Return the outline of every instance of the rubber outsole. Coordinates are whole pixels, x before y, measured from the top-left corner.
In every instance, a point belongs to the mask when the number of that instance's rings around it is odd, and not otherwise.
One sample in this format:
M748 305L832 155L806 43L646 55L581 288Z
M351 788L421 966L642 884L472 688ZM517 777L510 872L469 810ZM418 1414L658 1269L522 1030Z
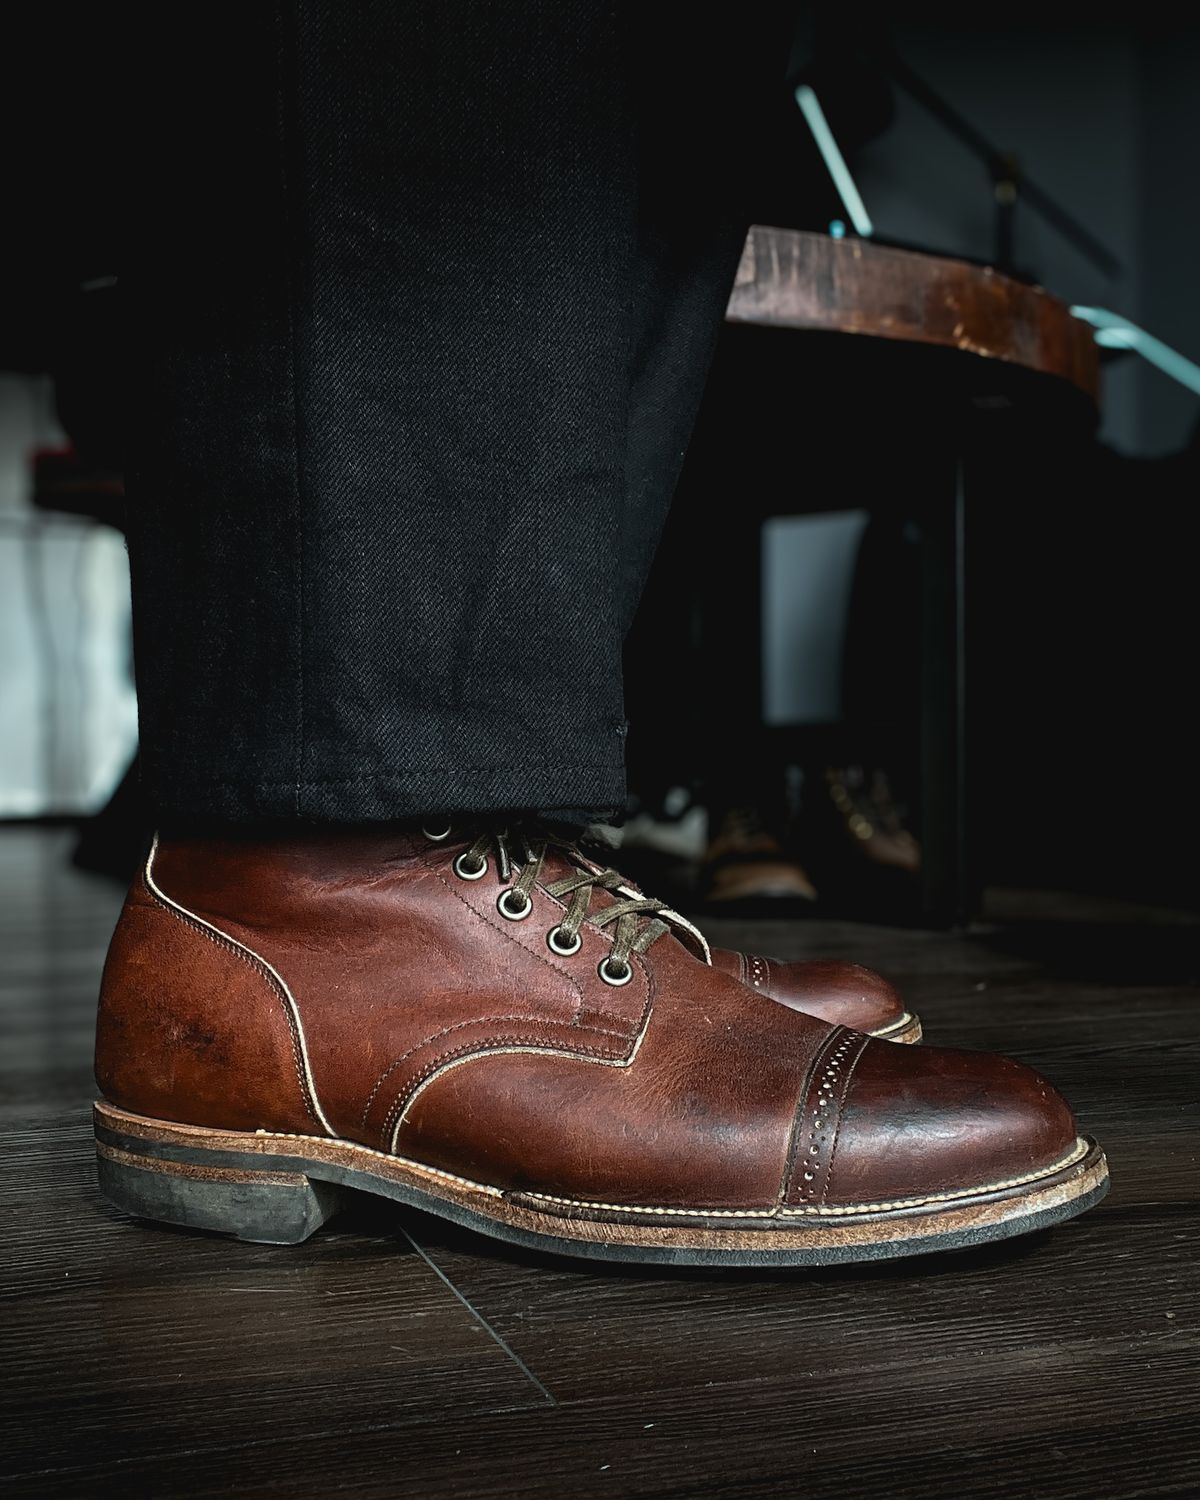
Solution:
M301 1243L344 1206L346 1189L374 1194L525 1249L614 1262L703 1267L803 1267L867 1261L961 1249L1047 1228L1074 1217L1100 1201L1109 1186L1106 1159L1095 1142L1080 1140L1071 1156L1037 1173L979 1189L869 1205L702 1211L568 1200L488 1187L350 1142L319 1137L217 1131L137 1117L100 1101L94 1110L100 1187L116 1206L133 1216L232 1235L257 1243Z

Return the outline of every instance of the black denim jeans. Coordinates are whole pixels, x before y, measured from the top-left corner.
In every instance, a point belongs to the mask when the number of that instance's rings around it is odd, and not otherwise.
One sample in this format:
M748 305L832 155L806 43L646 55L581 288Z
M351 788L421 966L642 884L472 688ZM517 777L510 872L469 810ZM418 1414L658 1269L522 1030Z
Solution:
M142 100L130 248L130 533L144 782L160 819L355 821L460 811L610 809L623 799L622 647L677 477L744 236L763 100L777 91L786 65L787 6L689 7L589 0L295 0L193 10L193 32L164 52Z

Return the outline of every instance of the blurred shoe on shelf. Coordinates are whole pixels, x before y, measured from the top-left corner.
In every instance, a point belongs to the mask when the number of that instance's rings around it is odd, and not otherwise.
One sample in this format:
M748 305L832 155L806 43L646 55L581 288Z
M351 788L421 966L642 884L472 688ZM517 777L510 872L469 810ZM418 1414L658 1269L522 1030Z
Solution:
M800 908L811 907L819 894L806 870L789 851L783 834L772 827L757 807L746 805L731 808L723 814L705 853L701 869L700 894L707 904L723 907L745 903L790 904Z
M919 908L921 848L909 825L907 808L894 791L891 778L884 768L847 764L831 767L808 779L803 808L792 838L820 890L823 909L830 912L879 921L909 921Z
M896 801L887 772L877 768L869 771L859 766L827 768L824 778L829 800L844 832L844 846L871 863L901 870L914 876L920 871L920 846L905 822L905 809Z

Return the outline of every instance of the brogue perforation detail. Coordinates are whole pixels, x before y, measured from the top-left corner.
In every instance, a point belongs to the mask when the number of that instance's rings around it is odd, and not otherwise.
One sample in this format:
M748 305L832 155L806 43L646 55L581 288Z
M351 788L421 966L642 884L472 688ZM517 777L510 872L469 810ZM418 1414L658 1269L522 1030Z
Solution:
M744 960L746 967L745 980L755 989L761 991L765 990L769 987L770 977L770 970L768 960L758 955L749 955Z
M852 1071L869 1038L859 1033L839 1028L830 1038L813 1068L796 1123L790 1167L785 1186L784 1201L789 1206L823 1204L826 1196L842 1110Z

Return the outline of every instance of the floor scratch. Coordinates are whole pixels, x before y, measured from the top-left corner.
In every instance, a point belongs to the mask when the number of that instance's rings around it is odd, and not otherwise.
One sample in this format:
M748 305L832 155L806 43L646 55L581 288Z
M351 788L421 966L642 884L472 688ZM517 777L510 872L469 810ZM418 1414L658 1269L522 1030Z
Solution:
M503 1351L541 1393L549 1404L555 1406L559 1404L549 1390L516 1353L503 1337L458 1289L407 1230L401 1227L400 1231L417 1253Z

